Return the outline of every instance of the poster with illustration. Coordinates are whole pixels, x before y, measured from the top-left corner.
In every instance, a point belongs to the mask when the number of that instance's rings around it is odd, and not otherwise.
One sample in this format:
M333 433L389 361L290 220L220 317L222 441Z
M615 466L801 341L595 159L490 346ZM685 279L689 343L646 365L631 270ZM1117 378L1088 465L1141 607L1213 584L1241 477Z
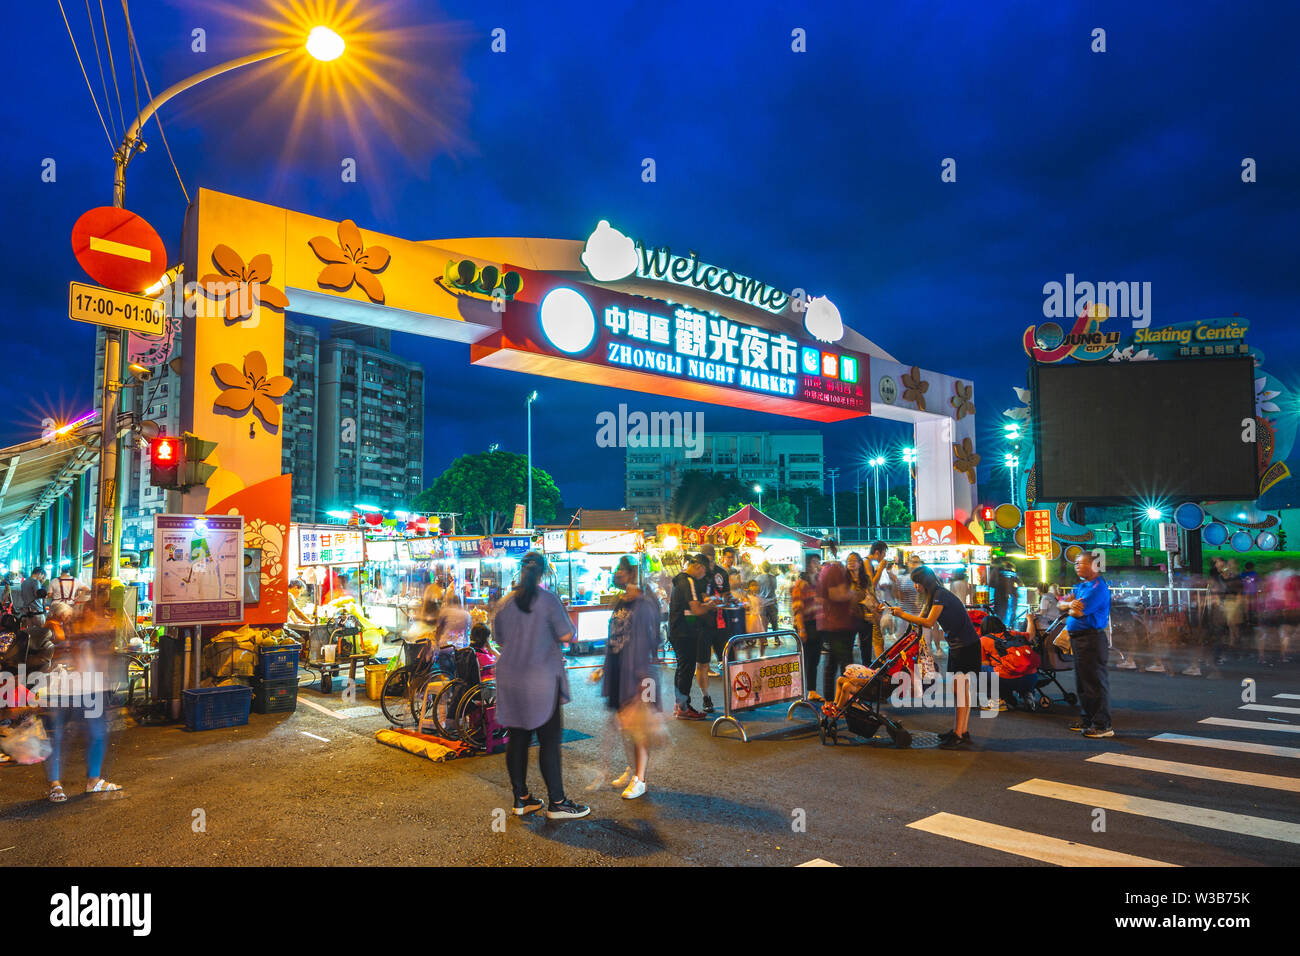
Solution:
M154 545L157 564L154 586L154 623L168 625L243 622L243 516L159 515L155 517Z

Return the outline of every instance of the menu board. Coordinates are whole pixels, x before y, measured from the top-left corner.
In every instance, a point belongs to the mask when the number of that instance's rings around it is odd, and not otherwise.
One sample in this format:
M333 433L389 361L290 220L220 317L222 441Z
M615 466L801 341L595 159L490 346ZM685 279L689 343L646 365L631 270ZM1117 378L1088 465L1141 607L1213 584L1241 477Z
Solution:
M387 540L368 540L365 545L366 553L366 560L374 562L384 562L397 560L397 550L395 541Z
M298 562L300 566L314 566L357 565L364 562L364 537L361 529L352 529L342 526L322 526L316 527L298 526Z

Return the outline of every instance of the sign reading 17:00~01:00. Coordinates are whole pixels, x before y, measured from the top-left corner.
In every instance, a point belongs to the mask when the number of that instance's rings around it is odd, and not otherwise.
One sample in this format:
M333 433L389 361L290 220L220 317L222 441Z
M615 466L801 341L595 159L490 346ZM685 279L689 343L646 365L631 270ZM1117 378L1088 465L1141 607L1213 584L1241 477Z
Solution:
M149 335L161 336L166 332L167 313L163 301L149 297L116 291L85 283L71 282L69 286L69 319Z

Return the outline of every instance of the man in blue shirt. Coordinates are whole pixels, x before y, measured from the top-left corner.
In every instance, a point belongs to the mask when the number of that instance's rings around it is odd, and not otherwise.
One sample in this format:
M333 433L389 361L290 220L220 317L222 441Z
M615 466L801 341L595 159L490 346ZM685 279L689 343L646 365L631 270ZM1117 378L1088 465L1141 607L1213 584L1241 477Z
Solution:
M1060 609L1069 615L1066 625L1071 641L1081 717L1070 729L1090 738L1112 737L1107 665L1109 652L1108 630L1111 600L1108 585L1095 568L1093 555L1085 550L1075 562L1075 570L1081 582L1073 589L1073 601L1060 604Z

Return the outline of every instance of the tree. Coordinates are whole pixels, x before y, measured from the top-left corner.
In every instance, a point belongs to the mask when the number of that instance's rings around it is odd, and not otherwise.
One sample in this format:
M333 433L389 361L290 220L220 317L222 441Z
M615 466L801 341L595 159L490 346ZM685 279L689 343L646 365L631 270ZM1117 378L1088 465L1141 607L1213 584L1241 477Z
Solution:
M413 507L420 511L461 513L464 517L462 524L469 527L477 526L484 535L508 530L516 504L527 503L527 457L516 453L496 451L461 456L455 460L431 486L425 488L414 500ZM554 519L562 496L551 476L535 466L532 471L533 487L533 523L537 524Z
M905 502L898 497L890 495L887 500L882 517L883 523L888 527L910 527L910 524L914 519Z
M745 486L732 476L723 477L700 471L687 471L672 496L671 511L673 521L693 527L713 522L731 512L724 510L728 503L744 499L748 493Z
M765 504L764 513L775 521L790 527L793 527L800 523L800 509L796 503L786 498L782 498Z

